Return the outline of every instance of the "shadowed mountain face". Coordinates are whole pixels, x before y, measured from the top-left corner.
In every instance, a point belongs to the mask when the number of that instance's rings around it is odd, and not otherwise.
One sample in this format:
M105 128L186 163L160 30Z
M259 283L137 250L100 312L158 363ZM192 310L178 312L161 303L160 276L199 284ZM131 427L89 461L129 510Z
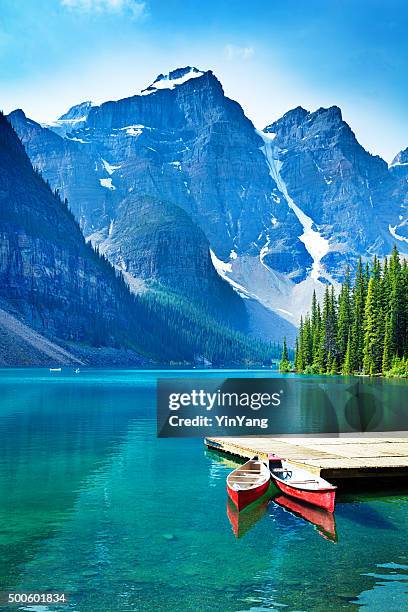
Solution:
M188 364L200 361L217 364L264 363L271 359L269 346L250 340L220 322L215 313L228 307L229 322L249 325L242 299L219 277L211 264L207 239L183 210L152 198L138 199L132 196L122 203L118 218L118 231L124 237L121 246L124 262L132 256L132 237L140 245L141 257L148 257L149 248L159 256L150 260L151 277L160 289L149 291L144 288L142 295L132 295L121 275L87 243L72 213L67 206L33 168L23 146L7 119L0 115L0 362L7 364L101 363L105 354L105 363L145 365L153 361L161 363L175 362ZM190 257L191 267L204 288L203 295L213 294L213 316L194 299L187 268L182 296L163 289L162 278L166 279L167 269L177 258L177 250L172 250L180 237L184 235L182 249ZM131 224L130 239L126 240L128 228L124 220L131 219L137 207L140 213L137 223ZM114 354L106 349L114 349L123 353ZM137 265L136 257L131 263Z
M73 216L67 207L34 170L16 134L6 119L0 115L0 296L5 300L31 324L59 338L67 340L98 342L103 336L107 344L118 341L129 327L123 304L131 300L125 287L116 277L112 268L87 245ZM137 322L131 320L130 327Z
M26 118L21 110L9 115L35 167L66 197L85 234L124 273L135 288L142 281L157 280L179 293L188 293L194 300L209 303L223 292L217 284L206 251L210 246L214 268L242 296L257 303L294 323L308 305L313 288L321 295L325 283L341 280L346 265L360 256L388 255L395 240L404 251L405 204L406 183L384 161L365 152L336 106L310 113L299 106L259 133L238 104L225 96L221 84L211 71L204 72L188 67L161 76L138 95L94 107L88 101L72 108L55 123L45 128ZM169 227L170 208L173 221Z

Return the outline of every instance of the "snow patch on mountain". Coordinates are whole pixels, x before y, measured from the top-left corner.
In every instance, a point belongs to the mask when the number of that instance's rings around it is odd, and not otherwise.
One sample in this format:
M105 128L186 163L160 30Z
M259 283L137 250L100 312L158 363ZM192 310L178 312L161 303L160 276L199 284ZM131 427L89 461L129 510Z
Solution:
M242 295L255 299L268 309L274 311L293 324L297 325L301 315L306 313L310 308L311 295L315 289L318 299L323 299L325 285L320 282L316 283L310 276L300 283L296 284L284 274L276 271L261 263L259 257L247 255L243 255L227 262L220 261L213 252L211 255L214 266L221 277L228 282Z
M271 176L284 196L289 206L293 211L302 225L304 232L299 238L304 244L313 261L311 273L311 278L316 281L321 277L326 277L327 275L321 263L322 258L329 252L329 242L319 232L314 229L315 225L314 221L303 212L296 204L289 194L285 182L280 173L283 163L277 157L278 150L275 149L270 133L261 132L257 130L258 135L262 137L264 144L261 148L267 161L270 171ZM268 253L264 252L263 257Z
M70 137L66 136L66 139L74 142L78 142L82 144L89 144L90 142L91 141L86 141L80 138L76 137Z
M389 168L391 168L399 166L408 166L408 162L391 162L393 163L389 164Z
M179 161L171 161L173 162L169 162L169 164L176 168L179 171L181 171L181 162Z
M251 295L244 287L236 282L227 275L232 272L232 264L221 260L217 257L215 253L210 249L210 254L213 265L220 277L227 281L233 288L238 293L244 298L254 297L256 300L256 296Z
M99 179L99 181L102 187L106 188L113 191L114 190L117 188L112 184L112 179L110 178L101 178L103 179Z
M103 165L106 171L109 175L111 175L117 170L121 168L121 165L113 165L108 162L102 158L101 157Z
M268 233L266 236L266 241L264 245L261 249L259 255L259 259L262 265L269 269L267 265L264 263L264 259L267 254L269 253L270 240L270 236Z
M180 85L192 79L203 76L205 73L193 67L188 67L175 70L165 75L161 73L154 82L147 88L141 91L140 95L149 95L157 91L166 89L171 90Z
M145 129L145 126L140 124L133 124L135 125L130 125L120 128L120 131L126 131L126 134L133 136L139 136L143 133L143 129Z
M398 234L397 233L397 226L393 226L393 228L390 223L388 228L390 233L395 239L399 241L408 243L408 238L405 237Z

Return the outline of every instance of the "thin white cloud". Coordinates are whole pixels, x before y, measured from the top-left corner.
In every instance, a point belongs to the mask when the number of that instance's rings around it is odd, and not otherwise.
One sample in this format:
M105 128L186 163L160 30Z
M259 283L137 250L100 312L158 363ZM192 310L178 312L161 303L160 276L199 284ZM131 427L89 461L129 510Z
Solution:
M140 18L144 16L146 11L146 2L134 0L61 0L61 4L68 9L79 11L86 13L105 13L118 14L126 12L131 14L135 18Z
M225 54L228 60L232 60L237 59L245 60L249 59L253 56L255 52L253 47L245 46L239 46L231 44L225 45Z

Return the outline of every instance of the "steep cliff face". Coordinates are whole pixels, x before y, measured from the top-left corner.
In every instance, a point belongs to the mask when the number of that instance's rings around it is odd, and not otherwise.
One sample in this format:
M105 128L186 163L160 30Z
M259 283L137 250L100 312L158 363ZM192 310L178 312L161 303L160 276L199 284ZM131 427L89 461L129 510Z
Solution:
M23 111L19 109L9 115L9 119L24 145L33 165L49 183L53 189L58 189L62 199L68 198L70 204L70 208L79 222L82 229L99 223L101 217L109 216L109 210L111 195L106 189L102 189L95 171L95 163L93 159L82 146L82 138L71 137L66 135L66 130L71 131L71 126L78 127L77 121L69 121L62 123L62 129L57 121L53 127L54 131L46 128L26 117Z
M86 243L70 211L34 171L21 143L7 120L0 115L0 295L33 326L65 340L100 342L107 344L125 342L126 331L130 331L130 338L134 337L138 328L137 321L125 312L126 304L130 302L126 288L117 280L113 271Z

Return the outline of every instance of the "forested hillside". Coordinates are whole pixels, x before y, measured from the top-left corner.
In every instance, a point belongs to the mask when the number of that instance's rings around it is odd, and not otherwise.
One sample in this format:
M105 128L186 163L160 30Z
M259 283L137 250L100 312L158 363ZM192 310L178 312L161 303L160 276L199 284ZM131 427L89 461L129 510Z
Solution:
M381 262L375 257L372 263L364 266L360 260L354 273L348 272L337 298L333 287L326 287L323 304L318 303L314 294L310 312L301 322L298 339L296 343L295 368L298 372L309 373L350 374L358 372L370 375L384 374L393 375L408 375L408 265L406 259L402 260L395 246L392 255Z

